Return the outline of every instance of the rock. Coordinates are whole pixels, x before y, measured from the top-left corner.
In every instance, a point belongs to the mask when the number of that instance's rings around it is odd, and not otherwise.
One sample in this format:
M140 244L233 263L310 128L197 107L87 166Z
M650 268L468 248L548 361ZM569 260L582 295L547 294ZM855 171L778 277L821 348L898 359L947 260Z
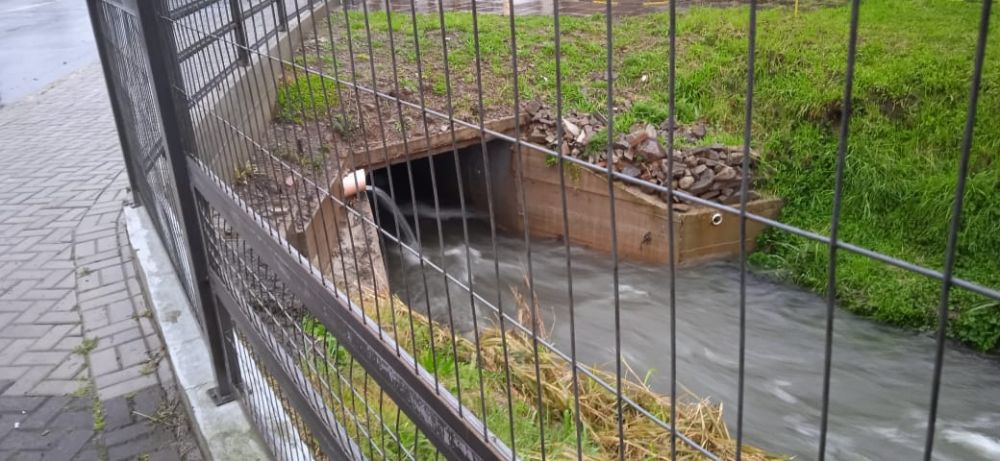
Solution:
M541 108L541 104L537 101L531 101L526 104L525 110L526 109L527 114L533 115L537 113Z
M644 129L634 129L626 138L629 147L635 147L639 145L648 139L648 135Z
M683 176L678 182L678 187L681 189L686 190L690 189L695 182L694 176Z
M712 146L702 146L693 149L687 153L691 156L702 156L706 155L710 152L713 152L714 150Z
M565 118L562 119L563 127L565 132L575 139L580 133L580 129L577 125Z
M738 190L740 186L740 182L738 179L734 179L726 181L720 181L716 177L716 183L720 185L715 189L722 190L728 188L732 188Z
M628 159L629 161L633 161L634 159L634 154L632 150L628 149L623 150L619 149L615 149L615 151L624 156L624 158Z
M546 132L541 126L535 125L532 129L529 135L529 141L537 143L547 142L551 143L548 138Z
M693 175L696 176L701 176L703 172L704 172L709 168L705 165L697 165L691 170Z
M682 203L675 203L673 206L673 211L682 213L690 211L691 207L690 205Z
M711 172L711 170L706 170L699 178L690 188L689 191L694 194L700 194L708 190L711 186L713 182L714 178L714 173Z
M642 172L638 167L631 163L625 163L621 170L624 175L634 178L640 176Z
M702 139L706 134L706 127L704 121L698 121L695 125L691 127L690 132L693 137L697 139Z
M744 155L743 154L742 148L738 148L738 150L730 150L729 157L729 161L730 165L742 165ZM751 150L750 158L750 162L751 166L759 160L759 154Z
M646 134L647 138L655 140L657 139L657 132L656 127L651 124L647 124L644 129Z
M716 190L712 190L699 195L699 197L708 200L714 199L720 195L720 192Z
M666 153L662 146L653 138L645 140L638 152L642 154L645 159L649 161L656 161L665 157Z
M698 165L698 161L697 157L693 156L689 156L684 159L684 164L689 167L694 167Z
M737 174L735 169L729 166L722 165L722 167L715 176L717 181L726 181L730 180L735 179Z
M680 163L675 160L673 165L672 176L675 178L682 177L685 173L685 165L682 163ZM660 161L660 167L665 174L671 169L667 168L670 166L667 160L664 159Z
M575 141L580 144L586 144L588 140L588 136L586 131L581 131L577 137L576 137Z

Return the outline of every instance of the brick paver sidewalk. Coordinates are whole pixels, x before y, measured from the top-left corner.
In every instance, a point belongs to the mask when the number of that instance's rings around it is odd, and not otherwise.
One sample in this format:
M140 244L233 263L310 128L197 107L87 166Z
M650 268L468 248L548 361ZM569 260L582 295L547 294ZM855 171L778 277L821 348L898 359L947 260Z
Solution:
M128 183L100 67L95 63L34 96L0 110L0 460L69 459L93 460L102 459L201 459L187 432L187 418L173 394L173 379L137 281L122 218L122 207L129 200Z

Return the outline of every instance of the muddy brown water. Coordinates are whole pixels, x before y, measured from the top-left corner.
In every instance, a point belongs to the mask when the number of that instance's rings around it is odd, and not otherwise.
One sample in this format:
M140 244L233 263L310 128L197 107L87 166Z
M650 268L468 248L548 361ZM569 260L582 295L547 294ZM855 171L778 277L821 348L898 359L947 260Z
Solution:
M828 460L920 460L924 444L935 344L931 335L887 327L838 309L835 322ZM745 442L805 460L816 459L822 392L825 300L813 293L751 273L747 284ZM698 396L723 403L731 432L735 430L738 365L739 266L732 262L717 262L677 270L677 375L679 385ZM946 354L934 460L1000 460L1000 361L949 344ZM622 263L619 269L622 358L657 391L668 395L670 383L669 291L667 267ZM578 357L581 362L614 371L614 306L609 256L580 248L572 249L572 260ZM522 235L499 235L494 255L487 221L469 219L469 251L474 291L495 302L499 290L505 312L512 308L511 286L527 293L523 280L528 268ZM426 313L425 293L430 299L432 315L444 324L450 304L457 329L470 333L472 316L468 293L452 282L448 302L440 273L427 272L426 286L414 258L403 258L390 244L386 254L392 286L402 298L407 284L411 307ZM531 242L535 289L552 342L567 354L570 349L569 309L564 245L550 240ZM460 211L442 209L443 247L439 242L432 206L419 206L421 246L427 257L464 282L468 275ZM493 317L486 305L476 305L479 319ZM499 285L494 265L499 262Z

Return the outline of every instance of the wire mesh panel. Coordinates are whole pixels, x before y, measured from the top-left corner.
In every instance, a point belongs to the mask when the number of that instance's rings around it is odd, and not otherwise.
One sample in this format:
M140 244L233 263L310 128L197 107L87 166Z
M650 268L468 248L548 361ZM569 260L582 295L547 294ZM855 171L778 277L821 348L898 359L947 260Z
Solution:
M904 149L878 144L890 132L908 130L907 102L917 85L858 72L885 43L902 50L921 37L878 23L866 30L862 2L817 2L780 4L678 8L675 2L287 1L153 2L155 27L165 32L171 96L182 102L164 123L177 122L182 151L173 167L193 190L210 294L220 301L225 373L278 459L681 459L894 458L991 459L995 430L996 403L994 366L947 344L948 333L1000 303L995 277L956 271L971 158L993 158L972 143L977 123L985 123L989 144L997 141L996 125L978 120L980 95L998 68L986 60L991 6L914 6L913 21L953 14L962 30L947 37L965 58L947 61L941 83L915 99L947 102L930 132L953 132L947 153L958 174L941 179L937 233L944 259L842 238L893 230L866 221L872 193L886 193L899 208L912 197L851 179L852 136L859 130L887 157ZM838 315L838 303L863 302L889 290L911 290L902 304L924 304L913 316L933 328L934 337L890 336L861 318ZM972 197L979 211L996 195L979 159L980 187ZM821 172L800 181L778 179L793 172L780 156L804 156L793 168ZM947 394L949 383L983 389L984 396ZM817 96L802 108L775 104L802 95ZM928 68L922 55L888 69ZM974 248L996 248L994 238L976 234ZM775 280L776 276L799 281L825 298ZM803 210L819 208L821 225L809 223ZM971 413L959 423L938 413ZM832 44L796 54L790 48ZM926 244L930 230L912 238ZM949 362L964 372L947 375Z
M193 291L192 273L185 239L178 220L179 208L176 192L176 181L166 159L166 146L146 51L142 44L142 30L137 13L137 4L133 1L99 1L92 3L92 16L99 48L105 62L106 76L116 111L116 116L120 117L119 127L133 185L138 201L147 206L170 256L190 295Z

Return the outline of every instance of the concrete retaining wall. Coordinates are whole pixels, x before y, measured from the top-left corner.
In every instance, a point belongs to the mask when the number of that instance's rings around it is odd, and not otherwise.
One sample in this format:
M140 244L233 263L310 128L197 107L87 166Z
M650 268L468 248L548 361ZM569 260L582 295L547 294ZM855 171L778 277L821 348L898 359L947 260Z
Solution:
M296 16L290 16L287 32L278 34L262 45L258 53L251 52L251 63L244 67L239 67L214 90L208 93L191 111L199 151L215 173L227 181L233 181L235 168L245 165L253 151L262 148L257 143L270 137L273 115L276 104L279 80L282 74L282 64L276 57L281 56L287 60L301 46L304 36L313 31L315 18L323 19L328 13L325 2L319 2L311 11L307 10Z

